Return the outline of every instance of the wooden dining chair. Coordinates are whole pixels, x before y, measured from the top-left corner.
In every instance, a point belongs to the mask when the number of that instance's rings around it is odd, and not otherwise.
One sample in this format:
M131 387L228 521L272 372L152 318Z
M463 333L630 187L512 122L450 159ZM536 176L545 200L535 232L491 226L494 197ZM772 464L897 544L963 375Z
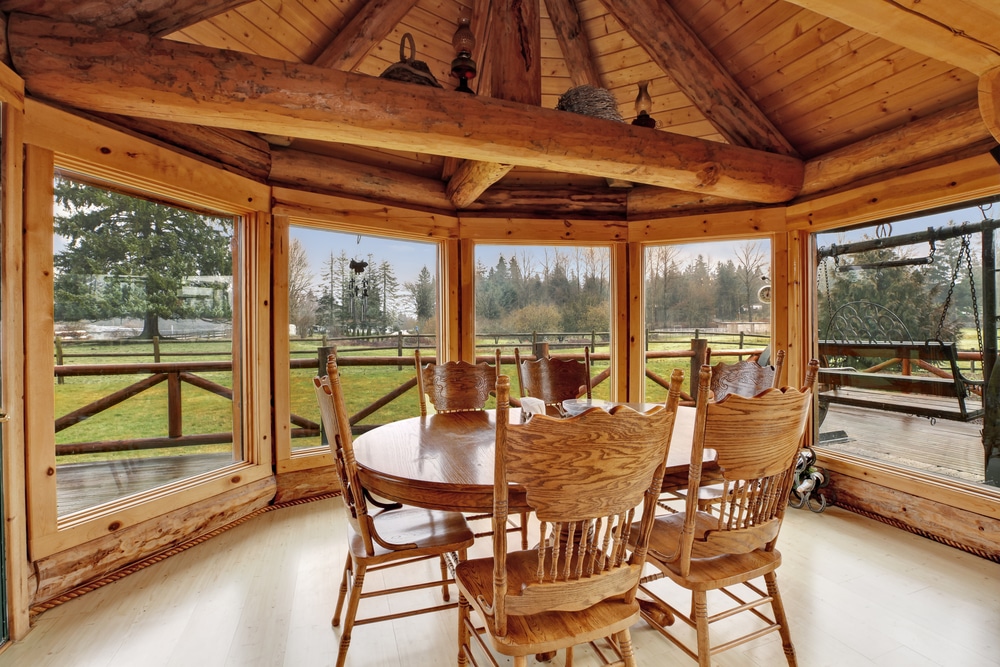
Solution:
M505 524L511 486L523 490L538 520L538 547L508 553L505 535L498 530L492 557L465 561L456 567L455 576L459 591L459 665L478 664L473 642L493 665L498 665L492 651L512 657L515 667L524 667L528 655L567 649L566 665L572 664L572 646L591 643L606 665L636 666L629 628L640 617L636 594L674 422L683 374L676 369L667 404L642 414L622 405L607 411L595 407L566 420L539 414L522 424L508 424L509 377L501 376L497 384L497 418L494 499L494 522L498 527ZM607 637L616 661L607 661L595 642ZM473 622L473 609L482 625Z
M785 355L785 350L778 350L775 356L774 365L761 366L757 361L742 360L732 364L720 362L711 367L711 375L710 386L712 393L712 400L719 401L731 394L752 397L767 389L780 387L782 369Z
M780 387L780 380L785 354L784 350L778 350L775 356L775 364L763 366L756 361L743 360L730 364L723 362L711 365L711 372L709 400L718 401L732 394L747 397L752 397L770 388ZM698 498L702 510L709 510L721 497L721 488L715 484L703 484L698 491ZM665 490L662 500L669 501L676 498L685 498L687 494L686 487L680 486ZM705 361L710 366L711 348L706 350ZM696 401L681 403L685 405L696 405Z
M423 364L419 350L415 350L414 354L420 410L421 417L427 415L427 401L429 400L437 412L449 412L485 409L486 403L494 389L501 366L500 361L500 348L495 351L495 365L491 366L485 362L474 364L462 361Z
M414 351L418 393L420 400L420 413L423 418L427 415L427 400L431 403L439 413L484 410L491 393L495 391L496 381L501 368L500 348L495 350L495 365L491 366L485 362L473 364L463 361L423 364L419 350ZM520 532L523 545L527 548L527 514L522 514L519 523L511 521L506 532ZM479 521L491 518L490 514L468 514L467 519L471 521ZM488 537L492 532L476 532L476 537Z
M444 555L456 552L459 561L465 560L468 548L474 543L474 536L462 513L438 511L407 507L369 514L365 491L360 481L354 453L352 436L335 355L329 355L327 363L327 376L313 378L322 420L335 462L350 529L347 552L341 585L332 624L338 627L346 598L347 604L336 667L343 667L351 640L352 629L356 625L454 608L456 603L450 602L449 586L452 582ZM404 612L358 618L360 599L422 589L440 586L445 603ZM438 557L441 569L441 579L372 591L363 591L366 574L388 567L411 564Z
M562 401L585 396L589 399L592 397L590 348L584 347L584 361L573 359L557 359L549 357L541 357L537 359L522 359L518 347L514 350L515 363L520 389L520 396L538 398L546 404L548 413L554 415L562 415Z
M640 589L654 601L643 605L643 618L704 667L712 665L712 655L772 632L779 632L789 667L797 664L775 572L782 560L776 544L794 476L795 462L806 430L819 364L814 359L809 366L805 384L800 388L769 389L751 398L732 394L719 401L708 400L711 367L702 365L688 484L689 492L683 512L657 516L649 542L647 560L661 572L645 579ZM722 481L721 500L711 513L700 508L697 498L702 479L703 452L707 448L715 450ZM726 642L712 646L709 625L748 611L759 621L749 633L734 638L732 631L726 633ZM686 615L650 590L651 580L665 577L691 592L692 608ZM696 630L697 645L693 648L666 627L679 619ZM709 615L708 592L722 590L733 603ZM752 581L763 576L766 591ZM771 617L766 616L765 604L771 604Z

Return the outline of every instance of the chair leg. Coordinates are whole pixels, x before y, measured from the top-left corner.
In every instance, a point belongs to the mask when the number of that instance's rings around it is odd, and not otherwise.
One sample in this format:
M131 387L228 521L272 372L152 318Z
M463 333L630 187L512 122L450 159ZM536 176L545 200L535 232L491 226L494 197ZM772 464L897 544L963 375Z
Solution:
M771 606L775 617L775 621L780 624L779 633L781 637L784 651L786 658L789 667L797 667L797 661L783 604L777 584L775 572L772 571L764 575L768 595L772 598Z
M458 609L458 663L459 667L464 667L467 663L466 651L471 651L471 638L468 624L470 620L470 615L471 607L469 603L461 592L459 592Z
M440 555L440 564L442 579L442 597L445 602L451 601L450 600L449 586L447 582L449 573L447 562L444 555Z
M356 568L350 588L350 594L341 637L337 662L336 667L344 667L348 650L351 642L351 635L355 621L359 605L361 592L363 588L366 571L366 566L362 564L357 564Z
M614 636L625 667L637 667L637 663L635 657L629 629L625 629Z
M573 667L574 650L574 646L568 646L566 650L565 667Z
M339 625L341 612L345 601L352 570L352 559L349 551L345 560L345 564L340 588L334 616L332 620L332 624L335 628Z
M694 617L697 635L697 650L699 667L711 667L709 627L707 615L707 594L703 591L695 591L693 594L693 607Z
M527 656L514 656L514 661L513 663L514 667L527 667Z
M528 541L529 537L528 532L528 519L529 513L523 511L520 515L520 526L522 550L528 550Z

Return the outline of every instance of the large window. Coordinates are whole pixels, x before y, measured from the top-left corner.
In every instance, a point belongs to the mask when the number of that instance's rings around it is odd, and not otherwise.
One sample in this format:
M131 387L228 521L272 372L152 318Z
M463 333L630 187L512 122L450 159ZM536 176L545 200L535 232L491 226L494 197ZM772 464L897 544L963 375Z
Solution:
M713 361L735 362L739 359L770 353L770 243L764 239L739 241L648 246L645 253L645 301L647 372L645 392L646 401L664 400L671 370L678 367L685 372L686 384L690 386L692 351L711 347Z
M584 348L589 347L596 358L591 375L597 378L609 365L610 317L610 250L606 247L556 246L506 246L481 244L476 246L475 295L477 356L489 356L499 347L504 356L512 355L516 347L523 354L530 355L546 346L552 356L583 357ZM595 396L608 398L608 384L599 382L593 390ZM504 369L511 377L514 396L519 392L515 368Z
M983 422L997 406L987 405L985 388L997 345L995 297L995 208L973 206L948 212L923 215L817 236L817 336L821 361L818 445L824 450L962 482L1000 484L1000 459L989 457L1000 436Z
M83 181L71 173L60 173L54 181L54 381L56 474L59 517L228 465L244 458L240 439L234 436L234 424L240 424L239 403L234 401L233 363L239 348L234 339L234 272L235 220L181 208Z
M403 390L414 377L413 349L420 348L423 354L433 355L437 345L438 309L437 244L346 233L295 225L289 229L288 272L288 304L290 371L291 446L293 451L320 446L319 415L311 379L322 370L326 353L335 347L341 363L349 410L353 415L365 409L369 414L359 421L362 428L367 424L379 424L420 414L415 390Z

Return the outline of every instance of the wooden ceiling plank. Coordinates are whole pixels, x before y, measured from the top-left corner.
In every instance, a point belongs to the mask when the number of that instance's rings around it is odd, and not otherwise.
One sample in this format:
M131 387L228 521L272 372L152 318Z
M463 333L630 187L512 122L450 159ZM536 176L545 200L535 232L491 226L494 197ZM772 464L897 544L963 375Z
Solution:
M583 27L581 19L573 0L545 0L546 7L574 86L587 85L602 87L601 75L590 52L589 41Z
M371 49L384 39L409 11L416 4L416 0L368 0L360 10L340 32L323 49L313 63L318 66L350 71L357 67Z
M8 20L8 39L15 71L24 78L27 93L82 109L344 143L522 165L613 178L764 203L776 203L790 200L801 189L802 163L798 159L573 114L469 95L458 104L455 92L158 39L123 31L93 28L16 14Z
M812 85L821 85L825 73L841 67L845 70L853 69L852 63L856 62L858 53L873 41L885 42L875 37L850 30L813 51L792 62L787 63L779 69L758 81L753 88L758 105L764 108L769 108L793 90L798 93L805 87Z
M262 0L262 4L268 7L277 14L292 27L308 39L318 49L329 41L331 30L324 21L313 13L305 6L297 2L287 2L283 0ZM336 16L343 16L338 11Z
M290 52L292 59L299 62L305 62L305 58L314 53L317 47L310 39L271 8L264 3L256 2L236 10L247 22L255 26L259 31L278 43Z
M848 27L821 17L814 17L815 21L810 21L808 27L798 22L788 35L783 31L769 35L766 49L757 44L752 48L743 49L737 56L738 65L726 68L740 85L749 90L760 80L792 63L814 51L841 34L851 31Z
M667 3L656 0L604 0L608 9L663 70L668 73L692 101L732 144L794 156L797 152L718 62L714 56L688 28Z
M821 140L845 132L858 132L880 123L882 128L894 126L887 118L895 113L921 115L928 104L941 104L949 100L953 103L975 97L977 79L962 70L950 67L944 63L926 60L919 64L888 75L837 100L836 110L815 108L790 116L783 126L791 136L807 130ZM967 78L963 85L960 78L961 74Z
M1000 35L997 13L985 11L964 0L923 0L919 3L869 2L871 0L787 0L794 4L890 41L927 56L980 75L1000 65Z

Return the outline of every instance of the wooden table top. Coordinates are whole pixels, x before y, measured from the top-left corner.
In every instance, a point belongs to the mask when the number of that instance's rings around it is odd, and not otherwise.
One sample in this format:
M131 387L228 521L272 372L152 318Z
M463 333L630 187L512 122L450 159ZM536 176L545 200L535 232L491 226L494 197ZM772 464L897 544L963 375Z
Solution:
M393 501L425 508L469 512L491 512L493 504L493 478L496 418L495 410L436 414L406 419L380 426L357 437L354 446L362 483L374 494ZM667 463L666 478L681 476L686 481L694 423L695 408L679 407ZM512 486L508 503L512 512L527 509L523 495ZM510 411L511 423L520 423L520 411L514 407Z

